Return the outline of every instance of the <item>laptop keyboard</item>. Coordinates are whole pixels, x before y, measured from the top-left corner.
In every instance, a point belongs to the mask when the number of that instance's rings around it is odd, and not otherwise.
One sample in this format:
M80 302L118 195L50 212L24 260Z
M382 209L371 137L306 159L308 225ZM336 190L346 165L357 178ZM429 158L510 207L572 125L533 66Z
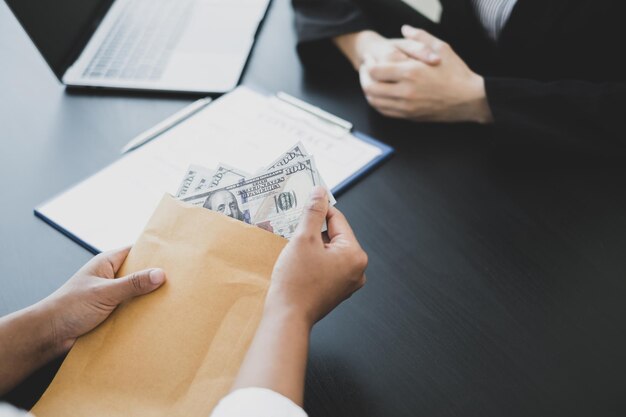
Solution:
M188 21L192 13L195 0L131 0L126 3L114 24L83 74L84 77L113 79L156 80L161 77Z

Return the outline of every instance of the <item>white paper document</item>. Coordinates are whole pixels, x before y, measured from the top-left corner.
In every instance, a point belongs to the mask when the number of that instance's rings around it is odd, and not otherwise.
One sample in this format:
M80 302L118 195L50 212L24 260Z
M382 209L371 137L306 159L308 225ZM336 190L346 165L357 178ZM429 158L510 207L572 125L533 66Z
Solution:
M332 189L381 156L383 152L380 148L356 137L349 132L337 130L295 109L275 98L265 96L245 87L239 87L183 122L37 209L38 213L57 226L93 248L102 251L132 244L139 235L164 193L174 194L188 166L194 164L212 167L221 162L253 173L272 161L283 151L299 141L303 143L308 152L314 156L322 177Z

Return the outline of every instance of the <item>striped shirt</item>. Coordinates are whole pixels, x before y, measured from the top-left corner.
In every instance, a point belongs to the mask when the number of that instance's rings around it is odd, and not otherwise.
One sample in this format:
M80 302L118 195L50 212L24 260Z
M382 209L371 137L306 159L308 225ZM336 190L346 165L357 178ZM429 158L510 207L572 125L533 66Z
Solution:
M502 30L506 24L517 1L518 0L471 0L471 2L481 23L489 36L492 40L497 41Z

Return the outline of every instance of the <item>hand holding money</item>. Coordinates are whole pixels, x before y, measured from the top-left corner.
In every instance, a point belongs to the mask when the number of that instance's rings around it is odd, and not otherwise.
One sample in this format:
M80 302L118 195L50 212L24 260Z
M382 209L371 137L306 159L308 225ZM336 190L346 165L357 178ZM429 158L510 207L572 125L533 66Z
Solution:
M177 196L181 201L206 208L259 227L288 239L294 235L310 194L317 185L325 188L312 156L307 154L302 144L298 143L280 156L266 168L253 175L221 163L215 171L195 165L190 166L179 188ZM329 192L329 203L333 205L337 202Z
M333 207L329 207L325 190L316 186L306 206L300 225L292 240L281 253L274 267L272 278L266 301L266 311L273 313L288 310L310 327L326 315L366 283L365 271L368 261L367 254L363 251L346 219L340 211ZM327 219L328 225L328 240L323 240L319 233L320 227Z

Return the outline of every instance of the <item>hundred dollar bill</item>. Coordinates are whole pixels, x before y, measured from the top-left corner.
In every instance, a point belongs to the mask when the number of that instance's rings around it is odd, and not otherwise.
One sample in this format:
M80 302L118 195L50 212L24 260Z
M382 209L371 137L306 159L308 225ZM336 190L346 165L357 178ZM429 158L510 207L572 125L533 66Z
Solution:
M319 184L317 171L313 159L310 158L240 182L223 188L213 189L181 200L198 205L198 202L204 200L202 205L206 208L259 227L289 239L293 236L302 215L312 189Z
M284 167L286 180L282 187L269 193L254 212L253 217L253 224L259 227L288 239L293 236L302 217L307 203L313 188L319 185L323 185L320 181L320 177L312 157L309 159L298 161ZM322 231L327 230L325 221Z
M294 162L302 161L306 159L309 155L301 142L298 142L275 160L265 168L261 171L267 172L271 172L276 168L288 165Z
M266 167L263 171L266 172L271 172L277 168L306 160L312 158L308 153L302 143L298 142ZM328 188L317 170L316 171L317 179L319 184L328 190L329 200L330 204L334 206L336 204L336 200Z
M179 199L195 206L201 206L203 205L209 190L226 187L243 181L250 176L248 173L229 166L224 164L220 164L208 181L198 185L193 191L185 195L179 197Z
M245 180L246 178L250 177L250 174L236 168L220 163L215 171L215 172L207 189L220 188L232 185Z
M195 194L205 190L209 188L212 179L215 173L215 171L207 169L206 172L201 175L198 175L195 180L189 188L189 194Z
M197 192L197 187L201 185L203 182L207 182L214 176L214 171L201 166L193 164L189 166L176 194L176 197L180 197Z

